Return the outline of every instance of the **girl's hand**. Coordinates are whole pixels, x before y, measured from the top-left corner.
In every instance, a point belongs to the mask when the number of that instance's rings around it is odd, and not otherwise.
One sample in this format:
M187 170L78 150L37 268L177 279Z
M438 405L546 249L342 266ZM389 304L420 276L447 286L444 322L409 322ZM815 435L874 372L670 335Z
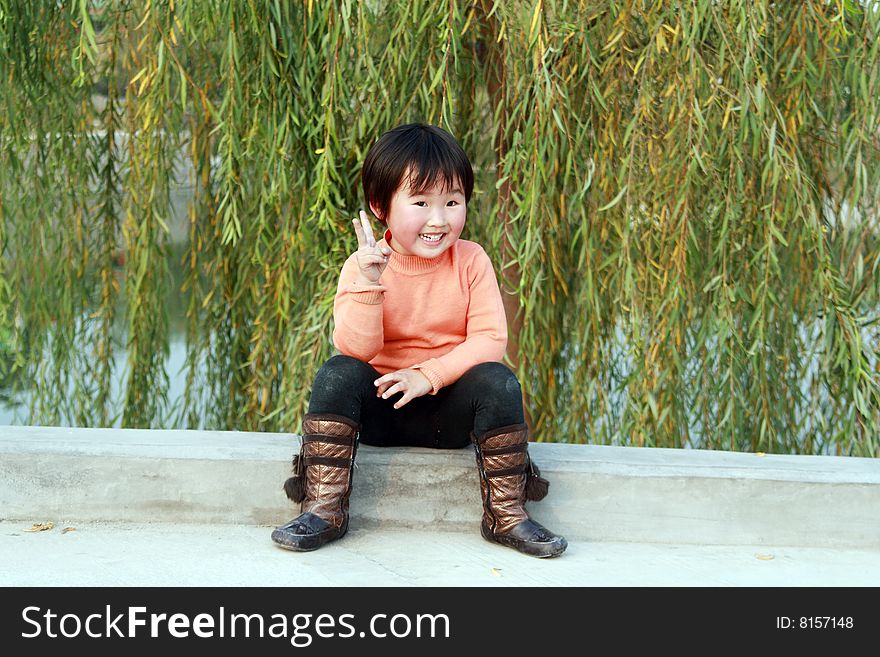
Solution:
M377 397L387 398L399 392L404 392L403 397L392 407L399 409L411 400L429 393L433 389L433 385L421 371L408 368L386 374L374 381L377 388Z
M357 236L358 246L356 253L357 262L359 267L358 284L377 285L380 277L387 265L391 250L389 246L378 247L371 228L369 220L365 212L360 210L360 219L352 219Z

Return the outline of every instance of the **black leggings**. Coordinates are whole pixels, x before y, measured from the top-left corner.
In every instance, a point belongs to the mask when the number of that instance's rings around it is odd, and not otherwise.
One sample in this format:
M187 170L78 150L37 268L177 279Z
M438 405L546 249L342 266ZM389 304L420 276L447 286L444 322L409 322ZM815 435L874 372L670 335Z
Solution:
M515 374L504 364L497 362L485 362L472 367L454 383L440 389L436 395L427 394L411 400L398 410L392 407L404 395L400 392L386 399L378 398L374 381L382 375L369 364L350 356L336 355L325 362L316 375L309 404L308 413L331 413L347 417L361 424L360 442L377 446L410 446L453 449L469 446L471 430L479 435L491 429L524 423L521 389Z

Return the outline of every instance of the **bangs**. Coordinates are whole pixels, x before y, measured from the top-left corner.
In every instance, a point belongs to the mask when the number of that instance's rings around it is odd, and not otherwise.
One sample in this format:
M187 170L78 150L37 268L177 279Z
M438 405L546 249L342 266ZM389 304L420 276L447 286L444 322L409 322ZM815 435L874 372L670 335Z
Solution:
M411 195L420 195L430 190L437 185L441 185L441 193L447 193L456 187L464 193L464 187L461 174L461 163L449 154L440 152L435 143L427 140L423 144L417 144L406 165L406 169L401 178L399 188L407 187Z

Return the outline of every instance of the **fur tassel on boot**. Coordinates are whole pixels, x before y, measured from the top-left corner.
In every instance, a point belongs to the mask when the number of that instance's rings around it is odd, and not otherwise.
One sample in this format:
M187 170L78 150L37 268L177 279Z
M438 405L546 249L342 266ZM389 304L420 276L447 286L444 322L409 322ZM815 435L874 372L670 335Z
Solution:
M302 455L298 454L294 456L292 463L293 469L293 476L287 479L284 483L283 488L287 497L293 502L300 503L305 499L305 488L302 467Z
M549 481L541 476L540 471L535 463L530 458L528 475L525 492L526 499L530 501L540 501L547 495L549 487Z

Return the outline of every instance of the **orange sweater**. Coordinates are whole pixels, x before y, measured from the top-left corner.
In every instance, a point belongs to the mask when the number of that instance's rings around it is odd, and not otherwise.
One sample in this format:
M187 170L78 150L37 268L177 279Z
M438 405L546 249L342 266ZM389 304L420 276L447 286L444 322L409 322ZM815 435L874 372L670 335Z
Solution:
M434 260L402 255L393 250L379 284L375 286L356 284L358 269L355 253L347 259L341 271L334 306L334 345L340 353L368 362L381 374L408 368L420 369L433 385L431 395L436 395L440 388L454 383L470 368L482 362L503 360L507 343L507 323L499 287L491 261L482 247L475 242L460 239ZM385 246L384 238L377 243Z

